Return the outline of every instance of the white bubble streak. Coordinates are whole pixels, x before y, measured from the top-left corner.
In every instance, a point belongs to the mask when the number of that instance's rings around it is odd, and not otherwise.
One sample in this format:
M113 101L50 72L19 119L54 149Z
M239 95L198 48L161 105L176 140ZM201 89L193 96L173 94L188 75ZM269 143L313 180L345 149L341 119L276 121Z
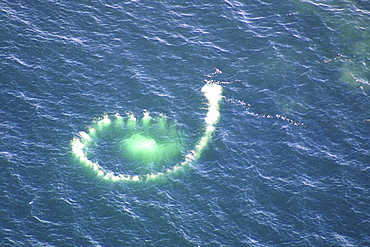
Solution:
M95 129L91 128L89 130L89 134L83 131L79 132L80 138L76 137L71 141L72 152L79 161L86 166L91 168L97 175L105 180L116 182L117 181L144 181L155 180L166 175L177 172L182 166L188 165L200 157L205 148L208 144L212 137L212 135L215 130L215 126L218 122L220 116L219 105L222 98L222 86L218 84L208 83L203 86L201 90L206 98L208 107L206 116L204 119L206 124L204 133L198 142L194 147L194 150L189 151L189 153L185 155L185 160L172 168L165 171L152 174L139 175L134 175L116 174L110 171L107 171L99 165L99 164L88 159L84 150L88 142L92 140L90 134L94 134ZM111 120L106 115L104 118L98 122L98 127L101 128L111 124ZM136 121L135 117L131 114L128 125L134 125ZM144 116L144 121L149 121L149 114Z

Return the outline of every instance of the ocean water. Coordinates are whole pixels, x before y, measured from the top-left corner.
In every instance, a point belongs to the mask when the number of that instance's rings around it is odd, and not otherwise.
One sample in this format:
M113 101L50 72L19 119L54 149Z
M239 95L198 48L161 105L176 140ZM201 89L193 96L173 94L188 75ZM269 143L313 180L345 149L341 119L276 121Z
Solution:
M179 1L116 1L110 0L88 1L45 0L41 1L1 0L0 8L0 246L370 246L370 2L363 0L298 0L276 1L269 0ZM133 114L140 120L144 109L155 117L163 113L183 137L183 149L189 151L199 142L206 128L207 101L200 89L207 83L222 85L223 90L219 119L212 136L199 157L187 165L181 173L169 173L162 179L146 181L106 181L92 169L81 164L72 151L71 141L104 116ZM94 156L95 148L85 151L106 170L126 171L126 159L113 152L103 152L110 146L99 139L94 147L102 149L101 155ZM133 162L134 172L152 169L146 164ZM171 168L186 157L185 150L174 164L166 164Z

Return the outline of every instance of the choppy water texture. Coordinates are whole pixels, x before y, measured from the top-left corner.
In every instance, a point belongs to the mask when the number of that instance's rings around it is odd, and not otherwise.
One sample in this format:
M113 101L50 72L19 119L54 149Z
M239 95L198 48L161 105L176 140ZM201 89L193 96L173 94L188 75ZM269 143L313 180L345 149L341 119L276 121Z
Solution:
M1 166L0 191L0 246L362 246L370 245L369 173L370 151L370 3L364 0L212 1L22 1L0 1L0 162ZM131 114L141 117L144 110L156 116L163 114L175 125L181 139L181 147L169 168L177 164L201 139L207 129L205 118L208 106L201 89L207 82L222 85L223 93L219 119L212 139L193 163L177 174L167 174L166 179L136 182L103 180L90 168L80 164L72 152L71 140L105 115L109 116ZM106 151L96 144L89 151L90 157L107 169L124 170L120 152ZM151 163L146 161L144 169L151 171Z

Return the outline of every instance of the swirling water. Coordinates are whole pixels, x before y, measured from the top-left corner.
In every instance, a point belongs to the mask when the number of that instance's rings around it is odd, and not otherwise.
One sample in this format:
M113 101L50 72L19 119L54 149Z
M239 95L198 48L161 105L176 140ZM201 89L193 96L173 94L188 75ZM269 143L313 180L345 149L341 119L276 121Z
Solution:
M1 39L0 68L0 161L1 167L0 246L355 246L370 246L369 174L370 151L370 68L370 4L363 0L295 0L283 1L261 0L239 1L54 1L5 0L0 2ZM200 90L206 80L221 83L224 89L220 120L211 142L200 158L184 173L161 182L115 183L103 181L78 164L71 153L70 140L95 119L107 114L131 112L140 115L144 109L156 113L164 113L179 124L190 146L196 142L204 129L205 101Z

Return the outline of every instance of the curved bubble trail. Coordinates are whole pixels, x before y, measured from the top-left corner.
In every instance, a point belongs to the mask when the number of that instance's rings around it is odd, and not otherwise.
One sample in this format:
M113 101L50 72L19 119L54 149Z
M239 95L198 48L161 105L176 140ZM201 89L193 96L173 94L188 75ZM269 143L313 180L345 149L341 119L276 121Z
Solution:
M126 120L118 114L113 117L106 116L92 125L87 132L83 131L79 132L79 137L74 137L71 142L72 152L79 162L93 171L97 176L109 181L142 181L155 180L170 174L174 174L183 167L188 165L198 159L202 154L212 137L215 127L219 120L220 114L220 102L222 98L222 86L214 83L208 83L203 86L201 90L207 100L207 112L205 118L205 129L203 134L192 150L187 153L182 161L162 171L150 171L144 174L137 174L133 175L109 170L90 158L94 145L99 144L99 135L106 134L122 137L122 140L117 144L124 155L126 159L142 164L144 166L156 165L167 161L181 153L181 142L175 141L180 137L175 127L169 124L166 117L152 118L147 111L139 122L132 114ZM124 135L120 135L123 131Z

